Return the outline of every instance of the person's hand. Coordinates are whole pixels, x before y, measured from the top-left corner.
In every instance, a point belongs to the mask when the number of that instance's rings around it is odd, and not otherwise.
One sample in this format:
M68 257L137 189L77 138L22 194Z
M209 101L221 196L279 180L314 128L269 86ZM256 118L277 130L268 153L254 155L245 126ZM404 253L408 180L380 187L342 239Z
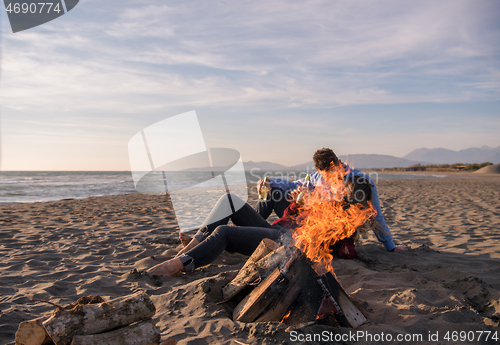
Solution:
M409 250L407 249L409 248L405 245L403 244L401 245L397 245L393 250L393 252L401 252Z
M298 189L293 189L295 190L290 190L290 197L292 201L296 201L298 196L300 192Z
M262 185L263 185L266 184L264 185L268 188L269 192L271 189L270 182L264 182L264 180L262 179L257 182L257 193L260 194Z

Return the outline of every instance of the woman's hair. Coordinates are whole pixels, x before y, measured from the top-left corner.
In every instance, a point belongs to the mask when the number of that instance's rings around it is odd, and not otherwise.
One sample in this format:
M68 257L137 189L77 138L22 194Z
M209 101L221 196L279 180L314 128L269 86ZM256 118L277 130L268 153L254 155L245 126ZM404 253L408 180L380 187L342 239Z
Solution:
M372 185L369 179L363 176L353 176L348 179L347 184L349 194L346 198L346 202L353 205L359 203L365 207L369 207L368 201L372 202ZM357 228L354 237L355 242L359 241L361 237L366 237L369 229L373 230L376 233L382 233L383 229L375 218L372 216L365 223Z
M334 152L331 149L327 148L323 148L316 151L313 156L314 165L318 171L324 171L328 170L331 166L333 163L333 165L337 165L338 163L338 159Z
M362 176L353 176L348 179L347 184L350 193L348 202L352 204L356 203L360 203L364 206L368 206L367 202L372 200L372 186L370 181L366 177Z

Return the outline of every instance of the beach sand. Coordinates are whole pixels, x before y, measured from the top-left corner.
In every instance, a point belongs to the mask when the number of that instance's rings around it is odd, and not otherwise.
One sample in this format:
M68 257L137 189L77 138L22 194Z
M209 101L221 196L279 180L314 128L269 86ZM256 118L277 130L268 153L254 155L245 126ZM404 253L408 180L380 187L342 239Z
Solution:
M159 283L132 271L146 269L174 255L181 248L176 221L166 196L131 195L127 195L0 206L0 344L12 344L19 322L35 318L55 308L49 305L31 301L30 297L47 300L62 305L71 303L84 295L100 295L106 300L144 290L150 295L158 310L154 318L162 333L162 341L173 338L180 344L235 344L234 339L244 344L297 344L281 323L261 323L245 324L232 321L230 315L235 303L217 304L221 299L221 289L247 259L244 255L225 253L212 264L175 278L162 278ZM491 340L485 341L486 333L477 341L480 331L498 331L500 316L500 176L470 176L434 179L377 181L384 212L397 244L403 243L412 248L406 253L388 253L372 234L358 248L359 258L354 260L334 260L334 267L337 277L355 304L362 310L369 321L356 330L375 339L360 338L342 343L375 344L378 336L391 334L394 344L453 344L461 341L444 340L446 333L465 331L476 340L461 343L499 343ZM311 337L324 331L349 335L352 329L313 325L302 329L297 334ZM396 342L397 334L413 337L413 341ZM429 341L429 334L435 336L437 331L438 341Z

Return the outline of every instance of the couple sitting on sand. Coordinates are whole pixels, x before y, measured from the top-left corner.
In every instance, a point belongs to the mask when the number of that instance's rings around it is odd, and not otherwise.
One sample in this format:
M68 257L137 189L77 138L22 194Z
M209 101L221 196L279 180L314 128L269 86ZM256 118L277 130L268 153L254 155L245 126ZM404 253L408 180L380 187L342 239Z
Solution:
M183 233L179 234L181 241L185 247L173 258L155 266L148 270L148 274L172 277L183 271L188 272L212 262L225 250L250 256L264 238L278 241L282 235L293 230L293 216L297 211L296 205L293 201L297 190L305 183L304 179L296 181L289 181L281 179L272 179L266 184L270 191L268 199L264 202L259 201L256 210L246 203L242 208L223 219L202 228L192 237ZM374 231L377 238L385 247L389 251L403 251L408 249L404 245L394 246L391 233L383 217L376 187L371 178L367 175L342 163L331 149L323 148L315 152L313 159L317 172L311 175L310 181L313 187L325 186L326 174L333 168L342 169L344 184L350 184L351 191L363 190L364 200L356 200L364 204L369 199L376 212L375 218L381 231ZM339 242L333 249L339 257L352 258L356 256L353 236ZM227 203L227 198L238 198L233 195L223 195L215 205L214 210L224 207ZM270 224L266 220L273 211L281 218ZM259 193L264 183L261 179L257 185ZM230 219L236 226L227 226Z

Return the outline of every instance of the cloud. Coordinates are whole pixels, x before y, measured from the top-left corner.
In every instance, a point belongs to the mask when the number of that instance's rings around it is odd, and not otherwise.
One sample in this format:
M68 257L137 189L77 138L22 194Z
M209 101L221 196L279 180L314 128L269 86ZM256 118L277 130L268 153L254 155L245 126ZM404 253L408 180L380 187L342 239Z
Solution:
M108 3L106 11L114 10L113 15L91 15L97 3L90 1L79 6L80 15L59 24L55 21L39 30L6 36L4 43L3 79L4 89L2 101L7 108L26 109L60 106L71 111L80 109L106 109L112 111L136 112L188 105L248 106L262 103L276 107L331 107L353 104L384 104L418 102L449 102L499 99L500 91L495 79L499 73L498 58L499 27L490 20L500 10L491 3L481 2L481 6L464 1L416 2L384 1L346 2L334 3L329 1L223 2L216 3L175 1L157 6L145 1L116 1Z

